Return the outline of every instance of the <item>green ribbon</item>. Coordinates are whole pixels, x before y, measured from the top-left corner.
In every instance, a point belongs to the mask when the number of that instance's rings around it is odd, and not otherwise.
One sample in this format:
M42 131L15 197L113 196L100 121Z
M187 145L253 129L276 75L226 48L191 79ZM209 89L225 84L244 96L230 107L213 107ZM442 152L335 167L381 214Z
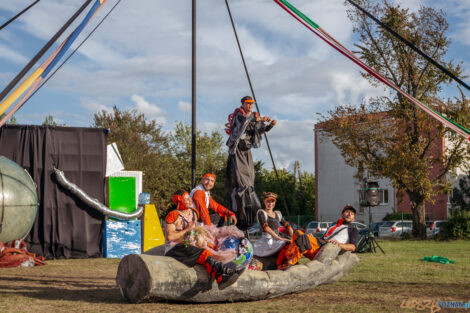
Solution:
M290 3L284 0L278 0L281 2L300 17L307 23L311 26L316 29L318 29L320 26L313 21L305 15Z
M421 261L433 262L443 264L455 264L455 261L451 260L448 259L448 258L436 255L434 255L430 257L429 256L425 256Z

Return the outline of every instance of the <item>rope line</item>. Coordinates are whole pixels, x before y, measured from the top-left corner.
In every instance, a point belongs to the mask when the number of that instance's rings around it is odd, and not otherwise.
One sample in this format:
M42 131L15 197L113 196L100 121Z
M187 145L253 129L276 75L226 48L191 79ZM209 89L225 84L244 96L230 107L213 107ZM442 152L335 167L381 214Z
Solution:
M351 0L345 0L347 1L370 18L375 22L394 36L406 45L412 49L424 58L429 62L438 68L443 72L468 90L470 90L470 86L457 77L446 68L430 57L425 53L399 34L389 27L363 8L353 1Z
M470 131L464 127L442 115L433 109L427 106L406 92L384 77L357 57L350 51L338 42L317 24L311 20L291 4L285 0L274 0L275 2L302 24L332 47L355 63L374 77L404 96L414 104L422 109L431 116L449 128L455 131L470 141Z
M19 17L31 8L41 0L37 0L31 4L16 15L2 25L0 26L0 30L2 30L4 28Z

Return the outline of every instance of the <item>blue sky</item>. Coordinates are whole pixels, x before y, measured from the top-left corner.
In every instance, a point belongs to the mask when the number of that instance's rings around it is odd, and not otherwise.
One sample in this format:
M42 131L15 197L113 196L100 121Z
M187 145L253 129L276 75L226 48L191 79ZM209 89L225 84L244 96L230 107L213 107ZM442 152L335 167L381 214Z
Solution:
M89 126L96 110L109 110L114 104L122 109L134 108L161 123L165 131L171 131L176 121L190 122L191 80L191 1L173 1L151 0L129 1L123 0L97 31L42 89L15 115L19 123L40 124L49 113L59 122L74 126ZM291 169L294 161L299 160L303 169L314 172L314 145L313 126L319 113L325 112L338 104L359 103L362 98L384 94L384 88L375 88L361 78L359 68L333 50L290 17L271 0L231 0L231 7L262 114L279 119L279 124L270 132L270 142L278 166ZM198 1L198 67L197 78L198 128L204 130L222 129L227 117L239 103L241 97L249 94L249 88L223 0ZM0 31L0 89L4 88L9 82L74 12L83 1L70 0L43 0L19 19ZM421 4L443 9L450 25L448 33L452 40L448 57L464 63L466 73L470 74L470 8L468 0L406 0L401 5L415 11ZM308 15L343 44L352 49L355 39L343 0L292 0L293 4ZM2 0L0 4L0 24L27 6L31 0ZM117 1L109 0L104 8L78 39L77 44ZM264 147L254 153L255 159L265 161L266 167L270 167L267 151ZM456 94L457 90L454 83L447 91L448 95Z

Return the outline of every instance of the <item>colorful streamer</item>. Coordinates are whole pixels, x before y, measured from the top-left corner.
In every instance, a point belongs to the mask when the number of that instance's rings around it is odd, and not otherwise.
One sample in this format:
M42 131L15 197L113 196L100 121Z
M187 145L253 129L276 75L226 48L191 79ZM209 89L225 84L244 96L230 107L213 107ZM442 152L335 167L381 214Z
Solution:
M467 139L470 140L470 131L464 127L437 112L424 104L400 88L366 64L345 47L337 41L317 24L296 8L291 4L285 0L274 0L275 2L302 24L319 37L339 52L351 60L363 69L380 81L401 94L438 121Z
M27 100L38 87L41 83L43 81L43 77L41 74L36 80L31 87L7 114L1 119L0 123L0 127L2 127ZM43 71L49 66L52 61L57 55L64 45L67 40L65 40L43 63L40 67Z
M0 104L0 115L2 115L11 105L17 101L19 97L25 93L29 89L28 93L20 100L18 107L23 103L39 84L47 75L67 51L84 28L95 15L100 10L107 0L96 0L96 1L84 19L62 44L59 48L54 51L48 59L27 78Z
M35 55L24 67L0 93L0 101L4 100L5 98L11 91L22 79L48 50L69 27L78 17L86 8L93 0L85 0L83 4L77 10L50 39Z

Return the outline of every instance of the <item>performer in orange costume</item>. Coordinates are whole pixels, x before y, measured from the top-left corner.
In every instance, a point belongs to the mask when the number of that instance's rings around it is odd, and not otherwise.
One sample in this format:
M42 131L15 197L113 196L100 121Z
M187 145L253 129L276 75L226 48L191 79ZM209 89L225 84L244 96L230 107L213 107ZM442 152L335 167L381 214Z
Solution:
M174 194L172 199L174 203L174 210L170 211L166 217L165 232L166 243L165 244L165 256L171 257L175 259L189 267L193 267L196 263L203 265L210 276L215 279L220 290L224 289L233 284L238 278L242 271L237 271L228 267L215 259L210 252L206 249L188 244L185 240L194 228L198 217L198 213L194 208L189 194L185 191L181 189Z
M199 221L208 226L213 225L210 218L209 209L213 210L221 217L225 219L228 217L230 218L232 224L236 224L237 220L234 213L215 201L210 195L210 191L214 186L216 179L215 175L210 173L206 173L202 178L200 184L191 191L190 195L195 205L195 207L199 213Z

